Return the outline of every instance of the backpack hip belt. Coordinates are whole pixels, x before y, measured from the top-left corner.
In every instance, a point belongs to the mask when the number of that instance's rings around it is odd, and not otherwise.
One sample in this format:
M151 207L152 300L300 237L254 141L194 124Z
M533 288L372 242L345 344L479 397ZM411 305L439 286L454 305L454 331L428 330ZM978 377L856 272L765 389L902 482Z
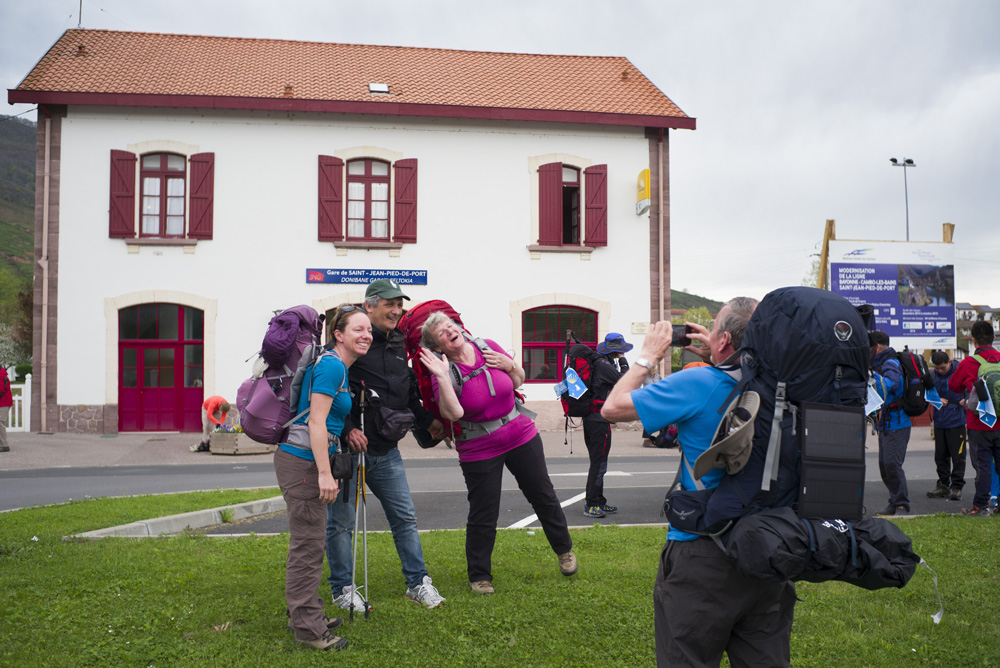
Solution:
M289 429L287 439L283 441L283 445L299 450L312 452L311 445L310 434L308 425L298 424L293 424ZM327 438L328 450L339 451L340 445L340 439L339 435L327 432Z
M455 436L455 441L462 442L489 434L517 418L521 412L517 401L509 414L500 418L492 420L480 422L475 422L460 420L455 421L463 430Z

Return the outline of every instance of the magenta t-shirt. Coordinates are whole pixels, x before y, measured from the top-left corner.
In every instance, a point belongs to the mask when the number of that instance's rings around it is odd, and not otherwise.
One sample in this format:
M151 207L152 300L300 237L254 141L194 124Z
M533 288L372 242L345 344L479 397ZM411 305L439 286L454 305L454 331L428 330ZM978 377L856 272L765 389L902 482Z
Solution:
M509 414L514 408L513 382L507 373L499 369L487 368L482 372L465 382L459 400L464 412L463 421L482 422L499 419ZM519 414L515 419L488 434L462 442L455 442L460 461L478 461L488 459L505 453L528 442L538 433L535 424L527 415ZM463 377L486 362L481 352L473 345L477 363L472 366L455 364ZM505 351L494 341L485 339L490 348L505 355ZM486 376L488 372L492 380L496 396L491 396ZM437 379L433 376L432 383L436 400L438 396Z

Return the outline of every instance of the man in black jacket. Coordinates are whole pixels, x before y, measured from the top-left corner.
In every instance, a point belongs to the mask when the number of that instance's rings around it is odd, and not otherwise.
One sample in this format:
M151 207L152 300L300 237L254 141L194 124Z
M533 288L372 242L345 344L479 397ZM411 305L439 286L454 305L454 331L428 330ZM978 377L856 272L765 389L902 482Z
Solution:
M345 423L342 440L353 453L355 471L361 456L365 458L365 484L381 503L391 530L407 587L406 598L432 609L445 600L433 585L425 566L417 526L416 516L398 444L409 426L426 429L437 438L443 437L443 426L422 406L415 377L407 364L402 333L395 327L402 314L403 300L408 298L394 281L380 278L367 287L364 307L372 322L372 342L367 353L354 362L349 371L349 384L355 404ZM352 584L352 534L354 529L357 475L334 504L328 504L327 553L334 604L342 608L364 610L365 604ZM363 417L360 402L363 395L365 408Z
M598 518L618 512L617 506L609 505L603 493L612 433L611 423L601 416L600 411L610 391L629 367L624 354L633 348L620 333L609 333L603 342L599 343L596 349L598 353L591 363L590 390L594 397L594 405L591 413L583 418L584 439L590 458L590 465L585 489L586 493L584 515L591 518Z

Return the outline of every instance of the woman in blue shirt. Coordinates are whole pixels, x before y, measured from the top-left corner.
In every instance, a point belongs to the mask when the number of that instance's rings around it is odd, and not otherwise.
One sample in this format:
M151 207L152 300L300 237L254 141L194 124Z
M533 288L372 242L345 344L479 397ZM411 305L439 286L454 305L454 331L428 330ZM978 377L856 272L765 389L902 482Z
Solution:
M347 370L356 359L366 353L372 340L370 320L363 310L351 305L342 305L330 322L328 332L333 345L329 353L324 353L304 379L297 412L310 411L291 427L287 440L276 449L274 462L277 480L286 503L290 538L286 569L286 600L290 626L298 642L321 650L340 649L347 645L347 641L332 634L331 630L340 625L343 620L325 617L322 600L316 592L322 577L327 512L326 504L334 502L339 489L338 482L332 476L329 457L336 451L345 418L352 406L347 380Z

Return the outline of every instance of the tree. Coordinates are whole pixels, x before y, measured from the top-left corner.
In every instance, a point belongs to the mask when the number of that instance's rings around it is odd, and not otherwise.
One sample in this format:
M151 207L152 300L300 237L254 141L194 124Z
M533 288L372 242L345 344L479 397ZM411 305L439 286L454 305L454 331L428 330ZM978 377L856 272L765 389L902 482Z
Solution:
M32 333L32 315L33 303L30 283L25 281L5 267L0 266L0 363L6 366L31 361Z

